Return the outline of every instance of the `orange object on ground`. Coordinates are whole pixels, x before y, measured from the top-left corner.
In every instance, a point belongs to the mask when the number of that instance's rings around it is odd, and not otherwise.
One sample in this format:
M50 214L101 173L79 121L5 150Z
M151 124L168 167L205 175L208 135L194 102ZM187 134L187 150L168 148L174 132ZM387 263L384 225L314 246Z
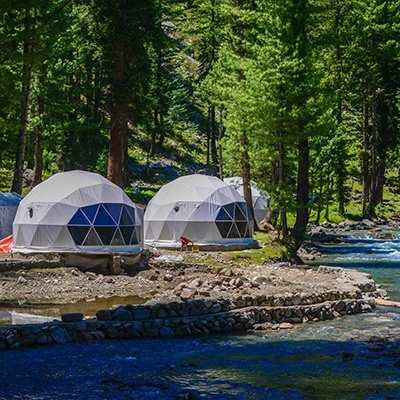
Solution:
M5 253L10 253L13 243L13 235L10 235L0 240L0 253L4 252Z

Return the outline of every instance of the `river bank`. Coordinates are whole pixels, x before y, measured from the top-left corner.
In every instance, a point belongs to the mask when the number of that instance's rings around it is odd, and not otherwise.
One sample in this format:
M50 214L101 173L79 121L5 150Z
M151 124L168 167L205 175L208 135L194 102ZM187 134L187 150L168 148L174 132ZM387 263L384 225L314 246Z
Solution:
M137 297L142 300L143 304L116 305L110 309L98 310L95 317L76 312L62 315L61 320L43 324L10 326L0 328L0 349L14 349L29 346L109 339L178 337L214 333L227 333L260 330L292 329L298 324L328 320L352 314L372 311L377 297L385 297L385 293L368 274L346 269L321 266L317 269L283 263L230 268L177 261L175 255L170 258L149 262L130 275L125 274L109 276L65 268L32 269L6 272L0 292L3 304L31 304L65 302L83 298L88 301L94 296L111 298L117 294L119 299ZM208 256L199 254L199 258Z
M369 274L350 269L322 266L315 268L283 262L265 262L261 265L246 265L224 262L224 253L193 253L165 251L161 254L147 254L139 264L121 270L119 274L105 274L103 270L85 270L58 265L57 261L13 259L1 262L0 306L24 311L28 308L61 305L69 307L68 315L75 315L72 321L63 319L62 313L53 316L58 320L69 324L63 327L61 336L59 326L53 324L42 329L24 328L11 328L0 333L0 347L4 349L30 345L131 337L176 337L207 333L234 332L253 330L290 329L297 324L327 320L361 312L370 312L375 306L377 298L386 299L386 294Z
M15 268L15 259L13 263L14 270L6 271L6 262L2 262L2 269L0 287L0 307L23 307L43 305L75 304L82 302L94 303L100 299L118 298L119 302L125 297L129 300L136 297L137 303L183 301L208 298L215 299L232 299L241 296L267 296L278 295L285 296L297 294L316 295L333 290L344 293L364 292L373 293L375 297L385 297L384 291L366 274L359 274L353 270L313 268L302 265L295 265L285 262L272 262L262 265L243 266L239 264L224 266L220 266L210 263L210 254L198 253L194 263L192 253L190 262L185 261L183 256L175 253L167 253L165 257L149 261L136 268L117 275L105 275L101 273L57 266L57 264L41 264L40 268L34 264L27 267L23 260L19 261L19 268Z
M0 359L5 367L0 378L0 399L26 398L51 399L55 398L120 399L198 399L202 398L229 399L333 399L398 398L400 393L400 337L398 308L376 306L367 312L348 316L341 307L342 313L336 311L344 304L360 304L364 295L374 302L386 293L379 288L380 278L371 279L367 270L361 273L349 268L322 268L282 263L271 263L249 267L224 263L223 254L217 255L215 264L210 262L209 255L198 253L195 260L182 253L184 260L168 258L151 261L149 266L129 276L122 274L123 279L142 277L155 292L142 304L117 306L110 309L104 308L99 319L85 318L75 322L55 322L32 326L17 326L27 343L38 336L43 343L30 346L19 346L18 336L13 336L13 326L3 327L7 332L8 348L18 348L18 358L15 351L0 351ZM271 322L275 317L274 310L279 310L279 318L298 318L297 314L312 309L318 314L304 322ZM345 284L352 294L361 294L361 299L317 302L338 295ZM274 292L264 298L250 295L259 288ZM255 311L271 321L256 324ZM263 299L269 305L254 306L252 301ZM91 284L90 275L77 269L78 273ZM317 305L297 304L316 298ZM107 326L109 338L102 339L103 326ZM229 305L242 307L230 310L236 317L225 311ZM331 313L336 312L336 318L321 319ZM225 297L225 305L212 297ZM64 345L45 346L57 340ZM116 277L104 275L97 278L103 280ZM170 336L176 328L181 335ZM77 312L67 318L78 318ZM124 334L129 334L130 340L123 339ZM206 308L209 313L200 315ZM89 304L97 304L98 298Z

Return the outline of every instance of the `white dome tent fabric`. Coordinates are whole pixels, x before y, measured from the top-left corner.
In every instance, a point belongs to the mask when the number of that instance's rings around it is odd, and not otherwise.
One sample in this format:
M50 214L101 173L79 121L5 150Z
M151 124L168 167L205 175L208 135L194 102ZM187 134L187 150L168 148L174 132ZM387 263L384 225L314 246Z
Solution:
M266 217L269 204L269 196L263 193L259 190L254 182L251 182L252 201L253 203L254 215L256 223L258 224ZM242 177L230 177L224 179L224 182L236 189L241 196L244 197L243 185L243 181Z
M143 249L141 211L135 206L122 189L98 174L82 171L71 171L56 174L35 187L31 191L20 203L13 225L14 241L12 252L25 253L44 253L48 252L69 253L124 253L139 252Z
M168 248L176 248L181 246L180 237L185 237L191 240L201 248L220 248L226 246L235 246L254 247L258 243L253 239L254 227L254 222L242 197L231 187L216 177L195 174L181 177L163 186L150 201L144 215L144 240L146 245Z
M13 227L13 223L19 204L23 197L16 193L10 192L12 193L0 193L0 240L12 234Z

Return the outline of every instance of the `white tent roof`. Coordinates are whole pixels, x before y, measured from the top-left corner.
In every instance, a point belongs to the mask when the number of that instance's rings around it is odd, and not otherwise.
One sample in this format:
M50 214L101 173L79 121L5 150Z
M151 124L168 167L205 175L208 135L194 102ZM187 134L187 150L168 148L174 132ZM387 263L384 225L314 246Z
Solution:
M140 212L127 196L122 189L98 174L84 171L71 171L57 174L46 180L34 188L20 203L13 226L14 240L13 252L29 253L34 252L69 252L88 253L127 252L138 251L142 249L141 236L141 221Z
M12 234L12 229L13 223L19 204L22 199L22 196L16 193L0 193L0 240Z
M144 216L144 236L146 244L162 247L179 247L181 242L179 237L183 236L188 238L200 245L224 245L254 243L253 234L254 223L242 198L234 189L216 177L195 174L181 177L162 187L149 203Z
M269 203L269 196L261 192L257 187L255 182L251 181L251 185L252 199L255 219L257 224L261 222L266 216ZM241 196L244 197L243 185L243 181L242 177L236 177L229 177L224 179L224 182L236 189Z

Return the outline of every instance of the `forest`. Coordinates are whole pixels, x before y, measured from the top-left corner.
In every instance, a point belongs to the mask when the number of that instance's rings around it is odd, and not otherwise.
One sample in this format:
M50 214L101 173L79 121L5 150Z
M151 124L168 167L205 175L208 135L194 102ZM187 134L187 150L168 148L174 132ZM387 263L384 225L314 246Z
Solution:
M223 177L238 175L243 177L245 199L251 208L250 182L254 181L271 196L272 222L279 227L281 237L298 247L304 237L312 203L315 221L329 220L329 208L334 200L339 214L345 214L352 188L359 187L360 217L373 217L383 202L384 187L389 185L395 192L399 185L400 25L400 1L391 0L19 0L0 0L0 180L2 189L22 193L24 189L24 172L31 169L33 186L57 172L78 169L98 172L126 190L149 184L161 184L168 179L165 170L179 175L198 171ZM159 174L153 167L163 165Z

